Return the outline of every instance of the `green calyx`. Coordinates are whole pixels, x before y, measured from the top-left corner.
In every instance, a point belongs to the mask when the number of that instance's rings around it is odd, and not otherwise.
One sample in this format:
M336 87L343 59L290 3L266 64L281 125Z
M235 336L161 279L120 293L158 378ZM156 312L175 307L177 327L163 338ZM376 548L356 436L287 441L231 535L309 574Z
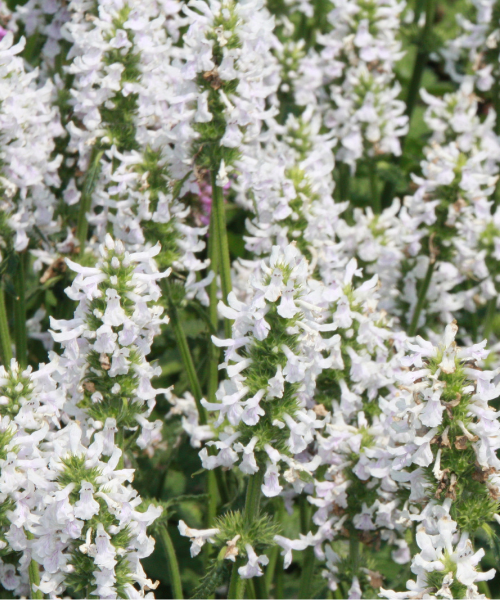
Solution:
M226 3L220 13L214 17L213 27L207 35L208 39L213 42L212 51L212 57L216 67L212 70L198 75L197 82L199 89L203 92L208 92L207 105L212 117L211 121L204 123L195 123L194 127L199 135L194 144L192 152L198 168L218 172L221 162L224 161L226 167L232 165L240 157L239 149L221 146L220 142L225 133L227 123L225 114L227 107L221 96L222 91L229 100L231 96L235 94L239 83L238 79L227 81L220 78L218 74L218 68L222 62L225 50L237 49L241 44L236 31L238 20L235 3L231 1ZM220 44L223 38L224 44Z
M431 464L426 469L426 477L429 484L431 497L442 500L446 497L453 498L450 513L461 531L474 532L485 524L494 520L494 515L498 512L499 502L488 489L487 481L490 473L482 469L477 460L473 444L478 440L474 435L469 439L457 422L461 422L470 433L469 425L475 422L475 418L469 411L473 391L464 392L464 388L473 385L459 360L455 358L455 370L451 373L444 373L439 367L444 355L442 351L435 357L430 359L428 367L434 377L439 370L438 381L443 382L444 386L441 395L441 401L446 407L442 415L442 420L435 437L431 443L435 457L438 447L441 451L440 468L442 477L437 481Z
M235 544L238 549L238 557L246 557L245 545L250 544L258 554L267 548L275 545L274 536L281 533L281 525L268 515L262 515L250 521L246 519L241 511L231 511L220 517L215 520L214 526L221 531L215 536L216 542L220 549L218 556L218 561L227 558L226 554L231 547L228 542L237 538Z
M120 89L106 104L100 107L101 116L106 128L106 135L109 146L115 145L120 152L137 149L135 118L137 107L138 95L133 93L125 96ZM121 29L125 31L129 40L132 44L130 49L124 54L118 49L110 50L105 54L104 61L106 65L120 64L124 66L121 75L121 84L137 82L140 78L141 72L139 67L140 61L140 56L134 49L134 41L132 31L123 27L128 19L132 9L126 4L118 13L113 23L114 29L109 35L109 40L115 36L117 30Z
M30 399L33 391L33 386L30 378L24 374L23 370L17 367L17 371L13 371L9 368L6 369L7 379L6 383L0 387L0 396L9 400L4 404L0 404L0 415L14 418L18 413L24 403ZM6 435L8 431L2 433ZM0 432L0 440L2 435Z
M271 327L267 337L263 340L254 339L251 346L247 352L241 352L242 356L250 358L253 362L244 372L246 379L245 383L249 388L248 396L251 397L261 390L267 388L269 380L276 376L278 367L284 368L287 363L287 358L282 349L283 345L287 346L292 352L296 353L298 344L298 335L289 333L288 329L295 326L300 317L286 319L278 316L276 304L269 304L269 310L266 315L266 320ZM284 414L288 414L293 418L299 408L297 398L298 384L285 381L283 394L282 398L262 399L260 406L266 411L255 426L249 426L242 422L238 425L237 430L242 434L239 440L244 444L248 443L254 436L258 436L257 451L263 450L265 444L270 444L283 454L291 455L287 444L289 433L287 428L281 429L272 424L274 420L282 420ZM261 459L265 461L265 457L262 453Z
M67 574L66 583L69 589L78 594L84 593L86 597L92 598L96 589L95 579L93 574L96 570L94 559L81 549L81 545L87 542L88 531L91 530L90 539L91 543L95 543L95 534L100 523L111 536L110 542L118 551L115 557L117 563L114 568L116 579L115 587L120 598L127 598L126 586L133 583L126 551L130 544L131 537L130 530L126 527L113 534L110 533L110 528L119 526L119 521L110 511L104 498L93 496L100 506L99 513L84 521L84 525L80 536L75 542L75 547L71 555L70 564L75 568L72 572ZM86 458L82 455L72 455L62 460L64 468L57 478L57 482L62 489L73 482L75 486L69 495L69 501L74 505L80 496L81 481L87 481L93 485L95 490L99 490L98 478L101 474L100 468L95 467L89 468L85 466Z

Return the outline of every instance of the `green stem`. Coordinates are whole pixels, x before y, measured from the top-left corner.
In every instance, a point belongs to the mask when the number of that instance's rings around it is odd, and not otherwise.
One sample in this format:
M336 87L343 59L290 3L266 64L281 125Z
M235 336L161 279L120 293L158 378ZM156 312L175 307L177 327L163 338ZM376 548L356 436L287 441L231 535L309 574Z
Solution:
M265 576L266 580L266 585L268 588L271 587L275 577L275 573L279 555L280 548L278 546L274 546L271 550L269 554L269 562L267 567Z
M240 559L237 559L234 564L232 570L229 588L227 596L228 600L239 600L243 599L245 590L245 580L240 578L238 571L238 568L244 564Z
M246 597L250 600L255 600L260 596L257 596L255 588L255 583L257 582L258 578L254 578L256 579L251 579L247 580L246 585Z
M487 599L488 598L493 598L493 597L488 584L487 581L481 581L476 585L478 585L478 589L480 593L485 595Z
M306 599L311 597L311 588L315 562L314 548L308 547L304 553L302 571L300 582L298 599ZM307 535L311 528L311 518L312 508L305 495L300 498L300 522L301 532L303 535Z
M167 559L168 566L170 577L170 583L174 598L178 600L183 600L183 595L182 586L179 568L174 546L170 536L166 525L162 525L159 530L161 542Z
M350 167L345 163L338 163L338 171L339 175L338 179L338 183L339 201L344 201L349 199L350 187Z
M413 23L417 25L424 6L425 0L416 0L414 12L414 16Z
M275 585L275 589L274 596L276 600L284 599L284 569L283 558L280 553L277 561L276 568Z
M274 596L276 598L281 597L277 595L278 578L281 576L281 584L283 583L282 579L283 575L283 560L280 554L280 547L276 545L271 550L269 556L269 563L266 569L266 573L265 575L267 588L269 589L274 582L275 587ZM278 497L276 500L277 506L275 512L275 518L278 523L283 523L284 519L284 503L282 499Z
M214 471L207 471L207 488L208 500L206 518L206 528L208 529L212 527L217 514L217 484ZM211 544L205 544L203 556L205 571L207 567L211 552Z
M487 304L487 308L485 320L485 324L483 336L484 338L488 339L493 331L494 319L496 312L496 297L489 300Z
M251 524L259 514L260 510L261 488L263 477L263 470L261 467L258 472L249 477L247 489L244 514L244 518L247 526Z
M96 184L100 171L100 162L103 155L103 150L99 150L94 146L90 159L89 166L84 182L80 201L78 218L76 232L76 236L80 243L80 253L84 252L88 231L87 213L90 211L92 194Z
M117 432L116 435L116 443L117 447L121 449L122 452L118 463L117 467L119 470L124 468L124 463L125 443L124 432L123 427L119 427Z
M370 191L371 195L371 205L375 214L380 214L381 208L380 196L378 192L377 179L377 170L375 161L373 159L369 161L368 170L369 168Z
M427 64L429 56L429 38L434 22L436 7L436 0L425 0L425 23L420 36L412 76L410 81L406 103L406 114L410 122L419 94L422 76Z
M22 369L26 368L28 363L27 358L27 340L26 317L26 307L25 288L26 284L25 277L25 258L23 254L18 254L18 262L15 270L13 274L13 280L15 293L14 304L14 336L16 351L16 358L19 364Z
M12 353L12 344L10 336L7 315L5 304L5 300L3 287L0 287L0 343L2 362L7 369L13 356Z
M425 302L425 300L432 276L435 264L435 260L429 259L429 264L423 281L420 290L417 301L408 332L408 336L412 337L416 334L418 326L419 317Z
M425 1L425 23L419 37L418 46L413 69L408 89L406 101L406 109L405 113L408 117L408 123L410 127L413 112L419 97L421 83L422 77L428 62L429 54L429 37L434 23L436 7L436 0L419 0L417 3L416 15L421 13ZM395 190L395 184L391 181L387 181L382 192L381 203L383 207L389 206L393 198ZM400 139L401 149L401 155L403 155L406 140L408 133ZM399 164L401 158L396 156L394 163Z
M305 550L304 559L302 573L300 583L298 598L301 599L307 599L311 598L311 590L313 578L315 563L315 556L313 547L309 547Z
M269 597L267 584L266 581L265 575L258 577L254 579L254 583L255 599L261 599L265 600Z
M225 214L224 200L222 188L216 185L216 173L212 171L212 210L216 210L214 219L215 227L215 238L218 243L219 259L219 268L220 272L223 301L227 303L227 298L232 289L231 276L231 266ZM226 337L231 337L231 324L229 320L225 320Z
M354 575L357 575L360 565L360 544L359 539L352 534L349 540L349 558L351 565L352 571Z
M219 268L219 257L218 246L215 232L216 228L215 220L216 214L214 207L212 207L208 245L208 253L211 263L211 268L215 275L209 287L209 313L210 321L214 330L217 331L218 327L217 298L217 276ZM215 400L215 395L218 385L218 368L220 353L219 348L210 341L209 349L210 353L209 360L208 393L208 401L213 403Z
M244 514L245 529L248 530L260 511L261 487L264 473L262 467L258 472L249 477L247 487ZM244 597L245 587L245 580L241 579L237 570L241 565L241 561L237 560L233 566L232 571L228 595L228 599L235 600L239 600Z
M169 303L169 313L170 323L173 329L177 344L190 386L190 388L195 400L198 412L200 425L205 425L207 421L206 411L201 404L201 400L203 396L197 373L182 324L175 304L172 299L171 291L169 282L164 279L162 282L162 287Z
M33 589L33 586L40 586L40 580L39 567L37 562L33 558L30 562L28 569L30 585L30 598L39 600L44 598L43 593L38 588L35 592ZM26 537L30 540L34 538L33 534L27 530L25 530Z

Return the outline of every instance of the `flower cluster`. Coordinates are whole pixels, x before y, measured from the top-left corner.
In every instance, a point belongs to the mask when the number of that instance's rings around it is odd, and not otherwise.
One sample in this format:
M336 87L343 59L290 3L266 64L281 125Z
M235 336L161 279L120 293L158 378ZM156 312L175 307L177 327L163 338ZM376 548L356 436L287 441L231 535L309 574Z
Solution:
M266 497L277 496L283 489L279 482L280 463L284 462L293 468L293 457L304 451L313 439L315 430L325 425L309 407L314 391L316 377L323 367L322 350L329 351L328 343L323 340L319 332L331 329L328 324L317 324L314 314L322 310L317 303L321 302L322 288L312 289L308 287L307 264L294 245L288 245L283 252L278 246L274 246L268 263L261 263L261 273L252 281L253 295L247 303L240 302L234 295L229 295L229 306L220 305L219 310L228 319L234 320L231 339L213 341L218 345L227 347L222 366L231 378L223 381L216 395L219 403L202 402L206 408L219 413L214 426L226 425L219 435L219 441L209 441L206 446L215 446L218 454L210 455L205 447L200 454L204 468L212 469L219 466L230 467L239 461L239 470L247 474L253 474L266 467L262 491Z
M500 13L495 0L447 3L422 0L407 6L398 0L34 0L9 0L9 8L0 2L0 500L0 596L63 598L243 597L478 598L498 596L497 562L500 545L500 412L500 321L496 311L500 289L500 52Z
M87 424L89 438L95 430L102 430L103 455L111 455L114 449L115 432L120 431L123 439L123 430L134 431L140 426L140 436L134 435L134 440L142 449L160 439L161 420L152 424L148 419L154 407L157 392L151 385L151 379L158 374L158 369L149 364L146 358L150 351L154 336L160 332L161 325L168 322L168 317L162 317L163 308L156 303L161 294L157 281L169 275L169 271L159 273L153 258L161 251L159 246L136 253L128 253L121 242L108 237L100 249L101 257L95 267L85 267L68 260L68 264L77 274L67 293L70 298L79 302L74 320L51 320L54 340L63 346L65 352L59 357L54 357L59 366L61 384L67 395L66 411Z
M498 508L498 471L500 464L497 457L499 422L488 402L499 394L491 371L480 371L475 364L485 356L484 342L465 349L456 346L457 324L452 322L446 327L444 335L437 346L418 337L415 344L408 344L412 353L401 362L411 368L400 377L402 383L399 395L395 398L394 443L390 450L393 455L392 476L409 490L409 503L426 505L423 510L408 515L417 525L416 541L421 551L412 559L412 570L418 579L407 584L413 598L430 587L448 590L448 596L463 593L477 598L476 582L493 578L494 569L482 574L476 568L485 550L474 552L470 537L477 529L495 521ZM388 597L399 597L389 593Z

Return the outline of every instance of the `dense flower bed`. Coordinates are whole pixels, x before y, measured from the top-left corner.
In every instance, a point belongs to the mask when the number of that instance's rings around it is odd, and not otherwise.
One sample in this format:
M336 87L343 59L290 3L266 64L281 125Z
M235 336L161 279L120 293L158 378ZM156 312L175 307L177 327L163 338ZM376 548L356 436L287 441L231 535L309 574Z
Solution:
M495 598L500 594L500 359L500 182L500 4L495 0L224 0L0 0L0 598Z

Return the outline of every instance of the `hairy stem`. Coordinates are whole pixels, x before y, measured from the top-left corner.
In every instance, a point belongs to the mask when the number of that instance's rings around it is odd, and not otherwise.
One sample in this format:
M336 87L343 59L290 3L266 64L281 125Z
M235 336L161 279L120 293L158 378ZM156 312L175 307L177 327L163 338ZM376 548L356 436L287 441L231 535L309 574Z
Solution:
M263 477L263 470L262 468L256 473L248 478L244 515L244 519L247 530L259 514L260 510L261 488ZM241 565L241 560L237 560L233 566L232 571L230 584L229 588L228 599L237 600L244 598L245 586L245 581L239 576L238 569Z
M123 427L119 427L117 432L116 435L116 444L118 448L122 451L118 464L118 469L123 469L124 467L124 461L125 443L124 432Z
M315 564L315 556L313 547L308 547L304 552L304 557L298 597L300 599L307 599L311 598L311 590Z
M241 559L237 559L234 564L232 569L230 582L227 599L230 600L238 600L243 599L245 590L245 581L239 576L238 569L243 563Z
M188 379L191 391L195 400L198 412L199 422L203 425L207 423L207 418L205 409L201 404L201 400L203 396L201 387L185 333L180 319L176 305L173 301L169 282L163 279L162 284L164 292L167 297L169 305L169 315L174 334L181 357Z
M22 254L18 254L18 262L15 270L13 274L13 280L15 293L14 304L14 336L16 351L16 358L19 364L22 369L26 368L28 363L27 356L27 339L26 316L26 304L25 289L26 285L25 276L25 256Z
M269 597L267 584L266 580L265 575L254 579L255 597L257 599L261 599L265 600Z
M167 560L168 568L170 576L170 583L174 597L178 600L183 600L183 593L179 567L173 543L170 536L166 525L162 525L160 528L160 537Z
M216 180L217 174L212 171L212 211L215 211L214 221L215 225L215 239L218 244L219 260L219 269L221 282L223 301L227 303L227 298L232 289L231 276L231 267L224 204L223 189L216 185ZM231 335L231 322L225 319L225 332L228 339Z
M409 125L411 125L411 118L419 96L422 77L428 62L429 56L429 39L434 22L436 7L436 0L418 0L416 8L416 16L417 22L425 2L425 23L422 29L419 37L418 46L413 69L408 89L406 100L406 109L405 113L408 117ZM394 196L395 186L392 181L388 181L385 185L382 193L381 202L383 207L389 206ZM401 156L403 153L406 139L408 134L401 138ZM395 164L399 164L401 158L396 156Z
M3 287L0 287L0 340L1 356L3 364L7 369L13 356L12 353L12 344L10 336L7 315L5 304L5 300Z
M408 332L408 336L412 337L416 335L420 314L424 305L427 293L431 280L435 264L435 260L429 259L429 264L423 281L421 285L417 301Z
M425 22L420 35L417 52L408 91L406 102L406 114L410 122L419 94L422 76L427 64L429 56L429 38L434 22L436 6L436 0L425 0Z
M338 185L339 201L344 201L349 199L350 189L350 167L345 163L339 163L338 166L339 179L338 180Z
M215 276L209 287L209 319L215 332L218 328L217 299L217 276L219 268L219 257L218 246L216 236L216 223L215 225L216 212L212 205L208 245L208 253L211 263L211 268ZM215 395L218 385L218 368L220 353L219 348L210 341L209 350L210 354L208 368L209 368L208 383L208 402L215 402Z
M377 179L377 167L375 162L373 159L369 161L369 178L370 184L371 204L374 214L380 214L381 208L380 196L378 192Z
M493 330L494 320L496 312L496 297L488 300L486 313L484 330L483 335L484 338L488 339L491 334Z
M90 211L92 194L100 171L100 162L104 152L94 147L90 158L89 167L84 182L80 201L78 218L76 232L76 236L80 244L80 253L84 253L85 245L87 239L88 229L87 213Z
M314 548L310 547L304 551L302 571L299 588L298 599L306 599L311 597L311 588L315 562ZM300 522L301 532L303 535L307 535L311 528L311 506L307 501L307 497L303 496L300 499Z
M276 600L280 600L284 599L284 560L280 553L277 561L276 566L275 587L274 596Z
M353 534L349 541L349 558L354 575L357 575L360 565L360 543L358 538Z
M30 598L38 600L44 598L43 593L38 589L35 591L32 586L40 586L40 580L39 567L37 562L33 558L29 565L28 570L30 586ZM29 530L25 530L26 537L30 540L34 538L33 534Z

